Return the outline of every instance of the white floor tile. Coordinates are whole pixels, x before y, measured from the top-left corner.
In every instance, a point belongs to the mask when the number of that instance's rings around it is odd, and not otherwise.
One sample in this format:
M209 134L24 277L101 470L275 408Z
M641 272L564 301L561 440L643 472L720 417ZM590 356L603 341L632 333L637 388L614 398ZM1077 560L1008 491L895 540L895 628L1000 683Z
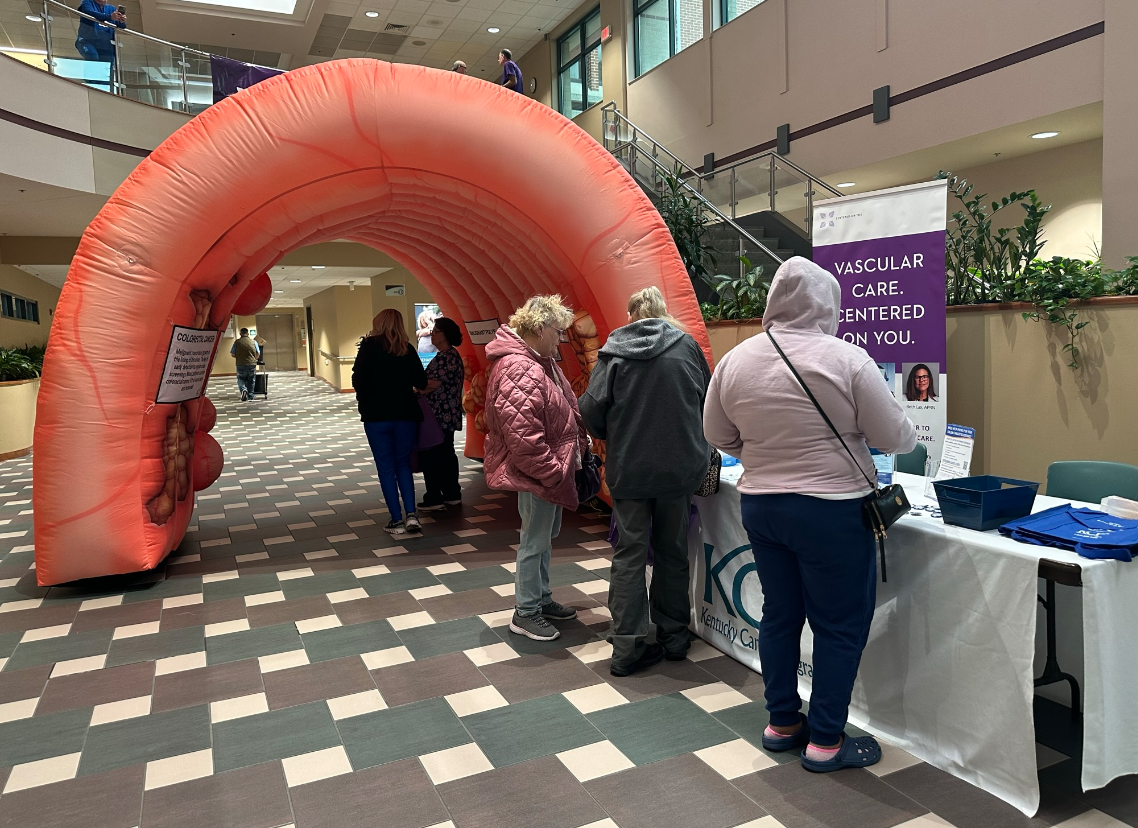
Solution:
M612 645L604 641L593 641L585 644L573 647L567 648L570 653L584 663L592 663L611 658L612 654Z
M251 562L259 560L264 560L269 558L269 554L263 551L259 552L249 553L235 556L234 560L237 563Z
M0 704L0 724L28 718L32 717L39 702L39 697L26 699Z
M333 604L344 603L351 601L360 600L370 597L364 588L358 587L334 592L326 594L328 601Z
M299 620L295 622L296 627L299 633L304 634L333 628L342 626L342 623L336 615L330 615L321 617Z
M580 828L620 828L610 817L584 826Z
M783 824L777 820L774 816L768 815L761 818L733 827L734 828L784 828Z
M611 568L611 561L601 558L583 561L578 561L578 566L591 571L599 571ZM611 549L611 545L606 541L596 541L579 544L581 547L592 550Z
M508 706L508 702L493 685L447 695L444 698L459 718L501 707Z
M191 594L169 597L162 600L162 609L168 609L194 605L203 603L204 597L202 593Z
M427 568L431 574L436 575L448 574L465 571L466 567L459 563L454 562L445 564L431 566Z
M425 611L396 616L387 619L391 626L395 631L399 631L429 625L435 623L434 619Z
M199 751L147 762L144 789L147 791L211 775L213 774L213 761L211 748Z
M609 741L605 740L571 750L556 754L557 757L576 778L581 783L634 767L634 763Z
M75 778L81 754L73 753L13 766L3 790L5 795L15 792Z
M421 600L431 598L452 594L450 588L442 584L438 584L409 590L410 595L417 600Z
M262 538L262 543L267 546L272 545L276 545L290 543L294 542L294 537L290 535L282 535L263 539ZM265 557L269 557L267 553L264 553Z
M239 577L239 573L235 570L221 572L204 574L202 577L202 584L218 582L235 579Z
M361 658L368 669L373 670L410 662L415 660L405 646L396 647L362 654Z
M610 528L608 524L595 524L595 525L580 527L580 530L590 534L607 534Z
M381 564L372 566L350 570L357 579L376 576L390 573L390 569L386 566Z
M956 828L951 823L939 816L931 812L896 826L896 828ZM757 828L769 828L765 825L759 825L756 823ZM1092 828L1092 826L1079 826L1079 828ZM1061 825L1069 827L1066 822ZM1122 826L1121 822L1116 825ZM1055 826L1055 828L1060 828L1060 826ZM1099 826L1094 826L1094 828L1099 828Z
M752 700L722 682L718 682L681 691L683 695L707 712L711 713L748 703Z
M279 671L309 664L307 652L302 649L260 657L258 659L260 670L263 673Z
M438 785L494 769L492 765L475 743L472 743L418 757L434 785Z
M309 577L313 577L315 572L310 568L306 567L292 570L278 571L277 576L279 581L285 581Z
M726 779L731 780L750 773L766 769L777 764L773 759L744 740L740 739L696 751L695 755Z
M264 692L210 702L210 719L213 724L268 712L267 695Z
M518 653L505 642L467 650L464 652L474 664L479 667L510 660L519 657Z
M514 614L514 609L505 610L484 614L478 616L487 626L494 627L505 626L509 624Z
M156 662L155 676L159 676L207 667L207 657L205 651L192 653L159 659Z
M106 654L92 656L59 662L55 664L50 677L53 678L101 669L104 667L107 658Z
M387 709L387 705L378 690L370 690L326 700L327 704L334 720L340 720L381 710Z
M204 628L204 637L210 637L224 635L244 631L251 629L247 618L209 624L206 624Z
M90 723L92 727L100 725L149 715L151 710L151 695L142 696L113 702L95 705Z
M288 787L293 787L349 773L353 770L344 747L339 745L333 747L283 759L282 763Z
M243 596L246 607L250 607L264 605L272 603L282 602L286 600L283 590L274 591Z
M0 603L0 613L19 611L37 608L42 604L43 598L27 599Z
M326 550L321 550L304 553L304 557L308 560L315 560L338 556L338 552L333 549L328 549Z
M348 542L346 541L358 540L358 536L354 533L347 533L327 537L327 541L331 543Z
M470 544L461 544L458 545L442 547L442 552L449 554L459 554L469 552L477 551L476 547Z
M51 626L38 628L25 631L19 641L20 644L63 637L69 634L72 624L68 624Z
M587 595L593 595L608 591L610 585L608 581L600 579L596 580L573 584L573 588Z
M462 538L473 537L486 534L484 530L476 528L468 529L455 531L453 534L457 537Z
M124 595L116 595L100 598L84 600L80 606L79 611L84 611L111 607L121 605Z
M881 739L877 739L882 751L882 758L878 763L865 769L876 776L881 777L920 763L921 760L905 751Z
M583 714L587 714L628 703L627 699L615 688L607 683L602 682L595 685L570 691L563 693L564 697Z
M113 640L118 640L148 635L152 635L158 633L160 629L160 621L155 621L117 627L114 629Z
M512 574L516 574L517 565L516 561L514 562L509 562L500 564L501 567Z
M506 584L496 585L491 588L495 593L503 597L513 596L515 593L515 583L508 583Z
M698 662L724 655L724 654L703 640L697 639L691 642L690 648L687 654L687 660L694 662Z
M375 549L372 550L372 554L380 558L393 556L397 555L406 554L408 550L402 546L393 546L395 547L390 547Z
M448 821L431 826L428 826L428 828L455 828L454 823L448 820Z
M1092 809L1084 813L1058 824L1053 828L1128 828L1128 824L1120 821L1096 809Z

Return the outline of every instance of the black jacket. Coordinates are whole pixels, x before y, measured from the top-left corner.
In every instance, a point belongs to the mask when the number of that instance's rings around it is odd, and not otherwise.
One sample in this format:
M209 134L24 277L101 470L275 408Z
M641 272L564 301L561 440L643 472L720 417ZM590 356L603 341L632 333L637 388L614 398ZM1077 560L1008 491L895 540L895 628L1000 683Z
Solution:
M691 337L663 319L645 319L614 330L599 353L586 393L579 399L580 408L588 430L595 437L606 440L606 474L609 491L617 499L643 499L694 494L706 474L710 449L703 435L702 409L711 373L701 349Z
M405 353L399 356L387 353L378 337L368 336L361 341L352 371L352 383L356 393L358 410L363 422L404 421L422 422L423 415L413 388L424 389L428 383L425 370L416 351L409 344Z

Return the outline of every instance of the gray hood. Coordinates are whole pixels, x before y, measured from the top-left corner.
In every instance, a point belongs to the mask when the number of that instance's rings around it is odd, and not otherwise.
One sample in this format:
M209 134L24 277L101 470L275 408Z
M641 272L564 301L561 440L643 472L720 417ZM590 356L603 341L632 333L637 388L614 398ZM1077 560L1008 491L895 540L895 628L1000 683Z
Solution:
M763 319L764 327L769 328L819 332L832 336L836 335L841 304L841 288L835 277L821 267L802 257L796 256L782 263L773 278Z
M662 354L682 339L685 333L664 319L652 318L630 323L611 332L605 344L600 351L600 355L637 360L650 360Z

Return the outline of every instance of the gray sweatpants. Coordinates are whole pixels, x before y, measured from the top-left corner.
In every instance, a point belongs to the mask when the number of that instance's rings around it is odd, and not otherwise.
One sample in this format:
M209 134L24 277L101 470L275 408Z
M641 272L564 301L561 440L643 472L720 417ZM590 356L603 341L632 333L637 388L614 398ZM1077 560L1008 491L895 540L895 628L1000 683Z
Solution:
M670 656L686 653L690 646L689 626L691 611L687 537L690 515L691 495L671 498L639 499L614 499L613 504L619 536L612 560L609 595L609 607L613 620L610 637L613 647L612 664L624 666L636 661L645 650L650 616L657 629L657 641ZM654 567L650 596L646 583L645 566L650 538L654 554Z

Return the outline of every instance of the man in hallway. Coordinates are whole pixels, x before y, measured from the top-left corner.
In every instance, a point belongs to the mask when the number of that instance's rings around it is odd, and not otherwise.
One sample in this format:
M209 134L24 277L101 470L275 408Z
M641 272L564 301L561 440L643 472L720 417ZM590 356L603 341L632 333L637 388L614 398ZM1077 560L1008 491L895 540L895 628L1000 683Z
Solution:
M503 69L503 73L500 84L506 87L524 95L523 77L519 65L512 60L512 52L508 49L502 49L499 55L498 60Z
M242 401L247 401L253 399L254 387L254 380L257 364L260 358L260 350L257 343L249 334L249 328L241 328L240 336L235 342L232 350L236 363L237 381Z

